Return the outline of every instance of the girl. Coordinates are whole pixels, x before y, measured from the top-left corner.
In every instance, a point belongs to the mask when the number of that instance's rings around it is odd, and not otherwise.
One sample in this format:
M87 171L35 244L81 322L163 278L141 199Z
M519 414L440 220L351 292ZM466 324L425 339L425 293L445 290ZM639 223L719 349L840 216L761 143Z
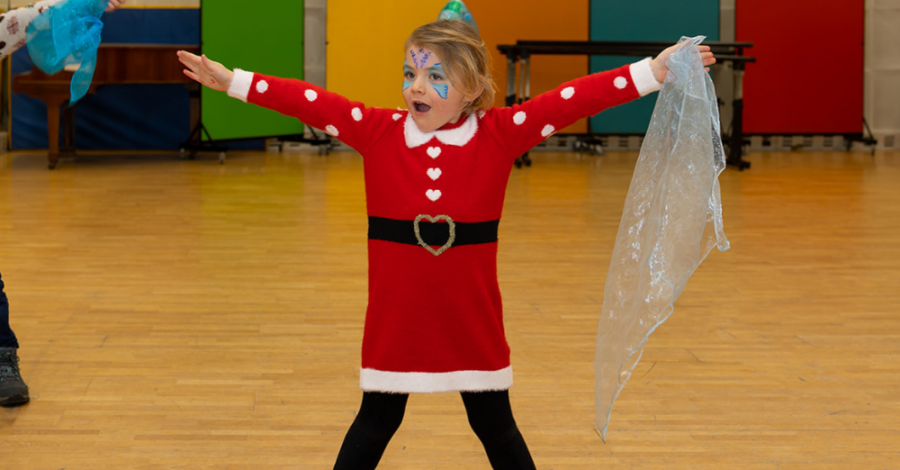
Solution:
M574 80L513 108L492 109L494 93L489 56L475 29L461 21L439 20L416 29L406 42L402 92L408 111L369 108L306 82L229 69L209 59L179 52L187 76L212 89L227 92L230 96L293 116L342 140L363 154L368 217L369 298L362 351L360 386L364 390L361 408L344 441L334 469L374 469L393 434L400 425L409 393L460 391L471 426L483 444L493 469L535 469L534 463L513 418L508 395L513 376L504 332L496 266L498 226L509 175L515 158L574 121L658 90L667 73L666 62L675 45L656 58ZM708 47L700 47L706 66L715 63Z

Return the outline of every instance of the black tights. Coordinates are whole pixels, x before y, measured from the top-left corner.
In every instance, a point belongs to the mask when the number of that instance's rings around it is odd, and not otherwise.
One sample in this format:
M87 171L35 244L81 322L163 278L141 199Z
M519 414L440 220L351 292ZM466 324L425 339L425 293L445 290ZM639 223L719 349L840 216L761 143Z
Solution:
M508 391L489 392L465 392L461 393L471 427L482 442L493 470L534 470L535 466L523 438L516 425L510 406ZM392 394L373 392L364 392L360 410L345 438L335 465L334 470L374 470L390 440L401 424L408 398L408 394Z

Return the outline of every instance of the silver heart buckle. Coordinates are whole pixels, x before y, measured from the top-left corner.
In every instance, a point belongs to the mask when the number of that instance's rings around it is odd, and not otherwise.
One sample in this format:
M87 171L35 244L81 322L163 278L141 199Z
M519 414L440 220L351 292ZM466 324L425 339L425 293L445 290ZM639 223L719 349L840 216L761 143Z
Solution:
M423 247L437 257L450 248L455 240L455 223L448 215L439 215L435 217L423 214L417 216L414 221L414 232L419 245ZM420 221L425 219L432 223L436 223L440 221L446 221L449 226L449 237L447 242L442 246L436 250L426 243L421 236L420 229Z

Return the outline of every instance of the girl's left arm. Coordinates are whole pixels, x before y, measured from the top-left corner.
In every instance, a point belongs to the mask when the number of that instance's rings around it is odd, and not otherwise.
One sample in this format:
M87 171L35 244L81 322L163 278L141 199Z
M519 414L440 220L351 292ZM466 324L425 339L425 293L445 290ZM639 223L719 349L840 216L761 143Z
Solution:
M654 75L650 64L651 60L648 58L639 62L619 68L582 77L563 84L555 89L534 97L520 105L504 108L495 109L484 117L488 120L493 121L502 132L495 133L509 152L509 157L515 159L556 132L572 124L579 119L594 115L606 109L626 103L659 90L661 85Z
M592 116L606 109L626 103L659 90L668 72L667 59L676 48L686 46L679 44L666 49L655 59L648 58L620 68L590 75L565 83L554 90L542 94L520 105L494 110L484 117L501 131L495 133L508 150L510 158L516 158L556 132L572 124L579 119ZM708 46L698 46L704 65L708 66L714 64L715 60Z

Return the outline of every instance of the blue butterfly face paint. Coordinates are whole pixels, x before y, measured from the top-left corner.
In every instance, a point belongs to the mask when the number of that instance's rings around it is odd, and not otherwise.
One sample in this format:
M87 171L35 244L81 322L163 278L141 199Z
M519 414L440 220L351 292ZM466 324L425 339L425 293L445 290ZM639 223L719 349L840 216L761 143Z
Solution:
M441 64L437 63L429 69L429 80L431 81L431 85L442 99L448 99L449 85L449 80L446 75Z
M415 72L404 60L403 71L404 76L403 87L403 92L413 85L415 78Z

